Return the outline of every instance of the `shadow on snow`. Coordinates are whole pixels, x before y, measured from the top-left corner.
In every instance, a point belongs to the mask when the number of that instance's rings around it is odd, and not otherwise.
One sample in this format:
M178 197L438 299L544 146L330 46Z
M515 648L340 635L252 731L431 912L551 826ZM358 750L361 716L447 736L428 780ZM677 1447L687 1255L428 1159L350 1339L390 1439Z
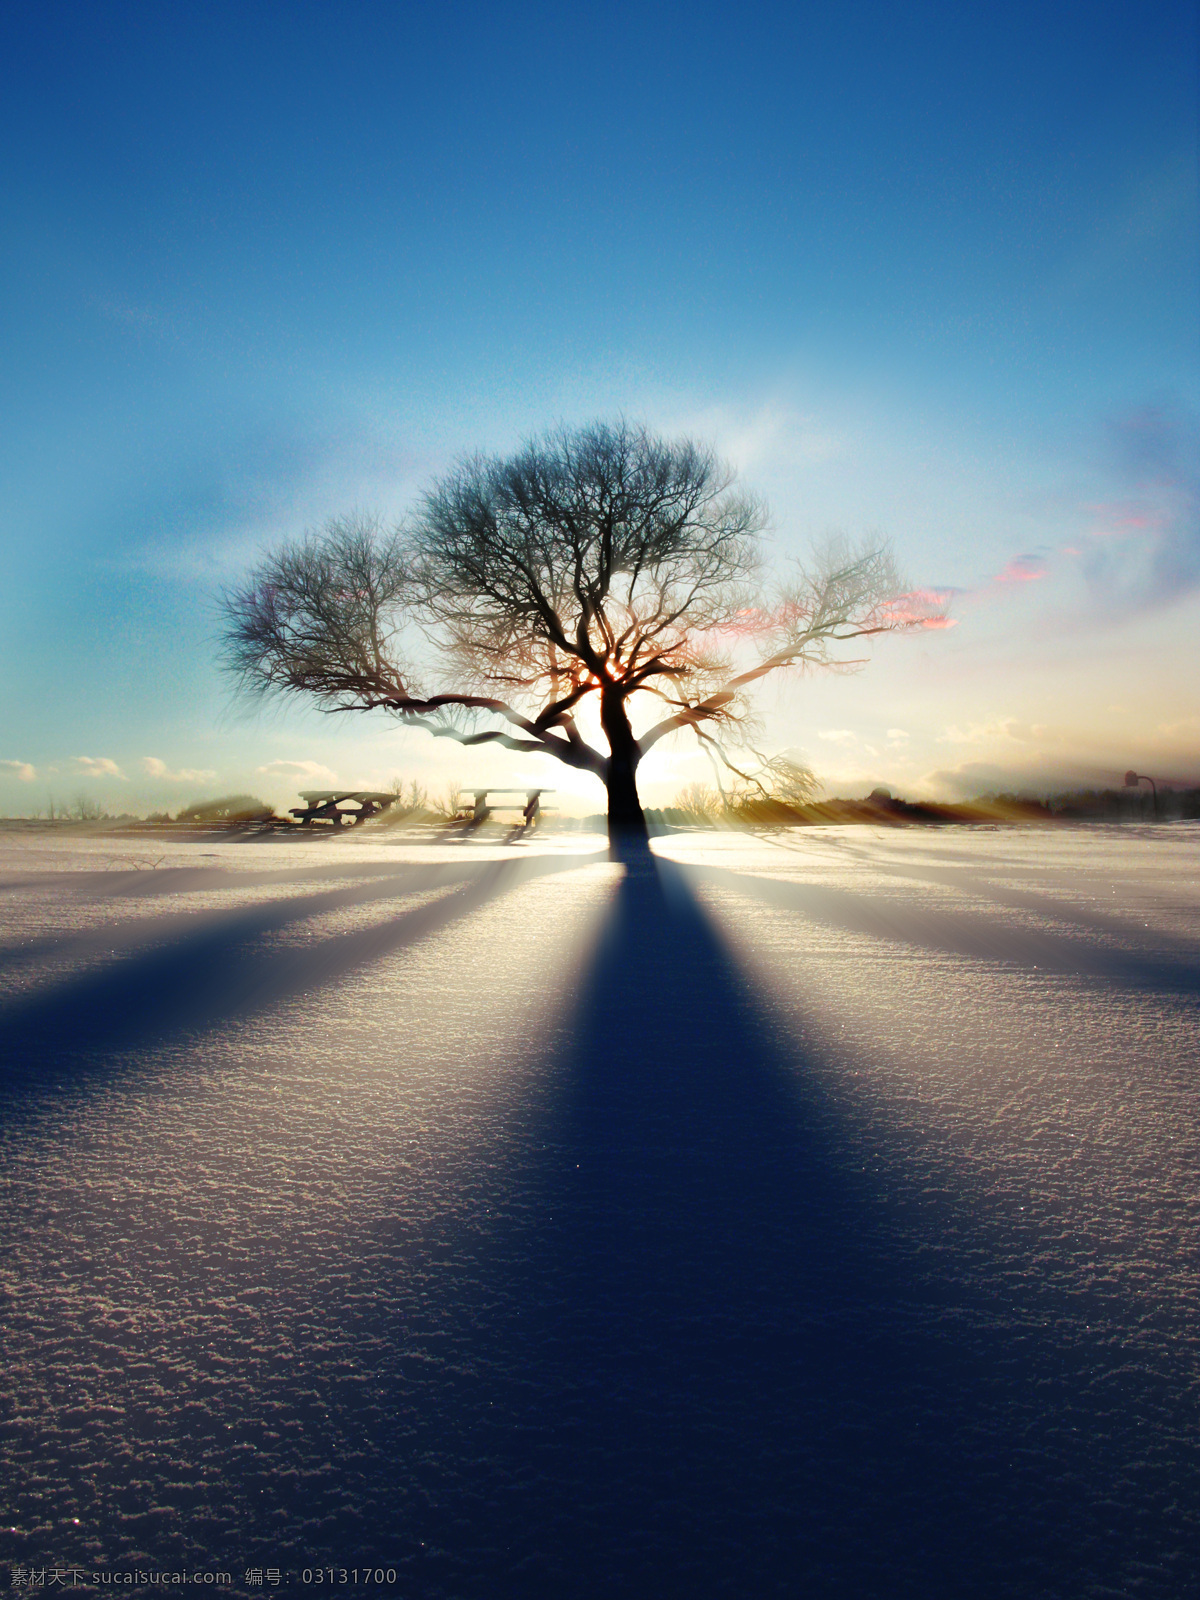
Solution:
M260 1565L399 1564L410 1597L785 1596L1057 1597L1185 1591L1196 1530L1171 1503L1184 1455L1146 1454L1137 1384L1121 1396L1096 1380L1121 1354L1055 1344L1052 1304L1022 1318L984 1293L928 1205L919 1244L898 1255L861 1158L860 1130L844 1125L820 1089L819 1063L766 1021L691 897L686 874L668 866L625 877L566 1040L543 1065L544 1087L487 1228L454 1225L439 1242L379 1239L369 1285L354 1271L293 1329L294 1361L262 1378L260 1405L285 1443L252 1451L217 1411L188 1438L225 1509L206 1537L210 1554ZM56 1002L36 1001L15 1016L18 1052L54 1063L170 1036L336 976L428 934L531 875L578 863L489 867L455 893L379 927L319 942L319 968L255 945L267 930L314 908L287 901L65 986Z
M459 1266L476 1276L469 1302L445 1307L428 1350L407 1330L359 1317L352 1337L373 1349L387 1403L360 1435L345 1415L364 1467L349 1496L370 1527L391 1521L375 1548L403 1551L411 1593L432 1596L755 1595L1080 1597L1139 1573L1148 1592L1175 1593L1185 1558L1170 1483L1182 1462L1159 1462L1130 1500L1129 1475L1145 1446L1136 1405L1098 1397L1098 1350L1067 1353L1048 1332L1053 1306L1022 1317L974 1287L952 1243L935 1268L895 1256L855 1137L824 1101L812 1063L766 1022L690 897L681 872L625 879L567 1044L551 1063L545 1118L517 1187L524 1199L491 1234L485 1263L464 1239ZM329 1505L329 1549L344 1548L351 1526ZM943 1249L932 1209L921 1248ZM453 1245L441 1269L455 1278Z
M171 915L37 943L34 957L56 952L72 959L125 948L118 960L50 980L0 1009L0 1085L19 1089L109 1067L114 1056L167 1043L260 1012L335 982L354 971L417 942L466 917L488 900L540 875L580 865L580 859L555 857L466 867L447 865L407 872L400 884L395 878L226 910ZM396 916L352 932L318 936L311 944L272 946L272 937L314 916L441 888L450 891L434 902L398 911ZM3 964L14 969L32 956L18 947Z

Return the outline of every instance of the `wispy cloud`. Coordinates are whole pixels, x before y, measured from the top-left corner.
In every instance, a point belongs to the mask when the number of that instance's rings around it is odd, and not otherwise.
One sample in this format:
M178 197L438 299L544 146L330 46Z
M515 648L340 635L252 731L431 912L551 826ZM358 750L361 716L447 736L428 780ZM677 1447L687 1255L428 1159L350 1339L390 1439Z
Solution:
M1038 796L1071 788L1112 786L1120 781L1116 769L1085 760L1039 758L1032 761L1014 764L982 760L968 761L953 767L936 769L922 775L916 784L920 792L955 800L972 798L990 792L1008 792Z
M323 764L310 760L276 760L256 768L257 774L283 779L337 781L335 772Z
M953 599L965 609L1015 603L1044 580L1049 605L1058 607L1057 626L1091 627L1103 622L1119 623L1156 610L1200 592L1200 419L1182 404L1169 399L1128 409L1102 423L1090 467L1090 493L1078 484L1033 495L1024 502L1024 510L1056 525L1044 545L1010 556L1000 568L977 583L953 591Z
M76 756L75 760L78 768L82 773L92 777L109 777L119 779L124 779L125 775L116 762L109 758L98 758L87 756Z
M903 627L915 626L924 629L949 629L958 625L958 619L946 615L945 608L957 591L951 588L936 589L929 587L921 587L896 596L884 604L881 609L887 620L892 624Z
M847 745L857 742L857 736L853 731L845 729L827 729L818 731L818 738L828 742L840 745Z
M143 769L150 777L164 782L177 783L191 783L213 781L217 775L215 771L210 769L195 769L183 768L173 771L159 758L147 756L143 758L141 764Z
M1013 558L989 580L993 585L1022 584L1043 579L1047 573L1047 566L1042 557L1036 554L1023 554Z
M1094 515L1094 521L1088 532L1095 538L1124 538L1160 531L1166 521L1162 509L1153 509L1138 501L1124 500L1090 505L1086 508Z
M934 742L948 744L991 744L999 742L1036 743L1052 737L1055 731L1046 725L1038 723L1029 724L1013 716L982 723L971 723L965 729L955 725L947 726Z
M386 518L397 514L440 459L396 445L377 426L349 421L323 430L266 430L228 441L181 465L170 479L150 488L145 500L133 509L126 532L114 540L114 566L176 581L214 583L241 570L260 548L291 536L355 505L382 510Z
M28 762L8 759L10 760L0 760L0 769L10 773L22 782L33 782L37 776L36 768Z
M661 421L666 433L680 432L718 440L721 455L733 462L742 473L757 473L774 468L808 465L832 459L844 453L845 443L829 425L787 403L768 401L751 409L719 405L667 414Z
M1003 567L987 576L972 586L945 591L946 597L969 607L998 603L1011 598L1029 585L1047 577L1050 570L1047 559L1042 553L1034 551L1018 554L1009 558Z
M1111 500L1089 505L1091 540L1083 555L1083 569L1095 598L1108 612L1124 614L1154 610L1200 590L1200 423L1194 415L1173 403L1140 406L1111 421L1106 432L1107 465L1123 491Z

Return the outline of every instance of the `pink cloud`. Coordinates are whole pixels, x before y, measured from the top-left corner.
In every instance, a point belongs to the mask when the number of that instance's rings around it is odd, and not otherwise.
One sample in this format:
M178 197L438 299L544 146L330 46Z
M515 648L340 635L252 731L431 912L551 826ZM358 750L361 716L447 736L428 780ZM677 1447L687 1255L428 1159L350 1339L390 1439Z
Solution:
M1013 558L990 581L996 584L1021 584L1042 579L1047 575L1047 568L1041 558L1033 555L1022 555Z
M1131 501L1119 501L1087 505L1086 509L1095 515L1103 525L1091 527L1088 531L1094 537L1124 537L1157 533L1163 531L1167 524L1167 516L1163 510L1149 507L1143 502Z
M984 579L977 585L956 592L968 606L976 606L994 604L1005 596L1010 596L1026 585L1043 579L1049 575L1049 568L1044 557L1039 554L1028 552L1011 557L1001 569Z
M954 590L940 590L924 587L901 594L886 602L881 609L888 621L903 626L919 626L923 628L940 629L957 625L957 619L951 619L942 614L941 610L953 596Z
M1123 481L1124 497L1085 507L1096 520L1091 530L1094 542L1086 555L1085 572L1103 609L1128 616L1131 609L1144 610L1170 604L1200 588L1200 418L1170 399L1133 409L1108 425L1110 470Z

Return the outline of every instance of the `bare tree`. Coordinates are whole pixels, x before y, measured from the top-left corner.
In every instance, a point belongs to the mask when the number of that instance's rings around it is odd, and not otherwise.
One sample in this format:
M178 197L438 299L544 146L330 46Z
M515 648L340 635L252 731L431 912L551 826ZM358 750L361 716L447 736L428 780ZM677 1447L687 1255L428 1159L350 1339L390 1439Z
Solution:
M763 586L759 539L766 511L709 449L688 440L667 442L624 422L551 433L508 459L468 458L427 493L410 522L392 530L364 515L341 518L266 557L244 583L224 594L225 661L245 691L301 694L332 711L386 709L405 722L468 745L495 743L523 752L547 754L598 777L607 788L610 837L615 844L646 840L646 824L637 789L637 768L647 752L668 735L687 730L743 778L733 752L752 726L747 690L768 673L805 666L856 667L836 652L844 642L937 622L936 598L904 590L887 548L832 540L793 582ZM635 695L659 707L656 719L636 733L629 710ZM579 719L593 706L608 753L584 736Z

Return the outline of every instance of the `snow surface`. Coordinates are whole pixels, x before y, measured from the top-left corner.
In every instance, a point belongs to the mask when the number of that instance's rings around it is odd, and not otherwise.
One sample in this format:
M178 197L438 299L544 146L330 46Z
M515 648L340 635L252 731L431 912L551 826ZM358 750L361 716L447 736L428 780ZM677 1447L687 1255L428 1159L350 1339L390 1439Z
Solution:
M1184 1596L1200 1581L1197 1269L1200 1034L1200 827L1151 829L812 829L770 837L681 833L655 841L661 872L625 876L594 836L431 844L395 835L215 843L30 831L0 834L0 955L2 1556L34 1566L209 1568L280 1568L293 1590L306 1566L396 1566L404 1596Z

